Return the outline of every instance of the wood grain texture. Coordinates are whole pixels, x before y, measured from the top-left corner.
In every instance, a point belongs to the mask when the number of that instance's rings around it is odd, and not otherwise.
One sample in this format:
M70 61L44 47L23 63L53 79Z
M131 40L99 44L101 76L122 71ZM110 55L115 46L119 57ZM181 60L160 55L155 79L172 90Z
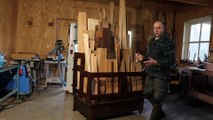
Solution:
M109 7L108 9L109 4L97 3L74 0L18 0L18 11L17 30L16 39L17 37L16 44L14 41L14 52L36 52L42 56L47 55L50 50L54 48L54 46L56 39L62 39L64 43L66 49L68 46L67 38L68 31L68 27L67 25L69 21L64 19L74 20L72 21L77 21L78 12L81 11L86 12L88 17L91 18L98 19L99 17L97 13L98 12L97 8L100 8L101 12L105 9L106 20L108 20L107 16L109 16ZM67 55L66 51L64 55Z
M87 30L87 14L84 12L79 12L78 15L78 52L84 53L85 51L84 47L83 34L84 31Z
M13 45L16 41L16 36L15 38L16 33L16 29L17 13L18 1L16 0L0 0L0 52L1 52L5 54L7 59L9 60L10 58L13 47Z
M115 3L114 8L114 12L109 8L113 8L113 4L107 3L99 3L83 1L75 0L18 0L18 8L17 29L16 40L13 42L14 46L13 52L36 52L41 55L47 55L50 50L54 47L55 41L57 38L62 36L63 41L67 49L67 43L66 34L69 32L66 28L66 22L59 21L59 23L56 22L60 18L75 20L77 20L79 10L80 11L85 12L88 18L98 19L101 20L104 18L104 21L113 21L114 25L113 31L117 31L115 30L116 26L118 26L119 14L119 8ZM130 8L126 8L128 15L128 19L127 23L128 23L126 30L130 30L135 28L137 24L145 26L144 33L140 34L146 34L146 39L142 39L135 33L133 33L134 38L133 41L138 41L142 42L147 41L150 36L152 36L152 17L149 16L155 11L160 11L165 12L169 20L171 11L173 11L172 5L157 4L153 2L145 2L142 5L142 9ZM169 29L172 24L173 23L167 22ZM115 32L115 38L119 35ZM53 23L52 27L48 23ZM62 27L57 27L57 24L60 26ZM112 20L112 15L113 17L114 20ZM31 25L27 23L32 23Z
M201 17L207 16L213 14L213 7L201 7L197 8L191 7L193 8L183 8L179 11L176 12L175 21L175 33L176 49L176 57L178 61L178 63L180 63L182 51L183 35L184 23L185 21ZM210 44L209 48L213 48L213 29L212 29L213 27L211 26L211 33L210 40Z

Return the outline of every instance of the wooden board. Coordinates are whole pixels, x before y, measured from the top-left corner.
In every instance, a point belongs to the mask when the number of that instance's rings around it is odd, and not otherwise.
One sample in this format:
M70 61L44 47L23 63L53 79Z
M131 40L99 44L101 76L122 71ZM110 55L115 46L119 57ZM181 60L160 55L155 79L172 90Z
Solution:
M88 30L89 38L89 40L93 40L94 42L95 38L95 30Z
M132 80L131 84L132 82L132 91L137 91L137 78L135 77L131 77L131 82ZM136 67L134 62L131 62L131 66L130 64L131 68L131 72L136 72Z
M121 48L122 49L126 49L128 48L127 43L127 38L126 40L127 36L126 19L126 6L125 2L126 2L125 0L121 0L120 2L119 9L119 37Z
M36 56L36 53L12 53L11 56L12 59L31 59Z
M97 66L98 63L97 60L97 56L93 53L91 53L91 72L92 72L96 73L98 68L98 64ZM93 85L91 86L93 86L92 90L92 94L97 95L98 93L98 79L96 78L94 78L92 83Z
M97 48L96 52L98 63L98 72L106 72L107 70L107 63L106 65L107 61L106 63L107 57L107 49L105 48Z
M103 41L102 46L103 48L107 48L109 51L112 45L112 41L111 39L112 37L112 33L110 29L108 28L103 28L103 36L102 43Z
M79 12L78 15L78 52L84 53L85 52L84 47L83 37L83 33L86 29L87 31L87 16L85 12Z
M114 93L118 93L118 79L113 77L114 78L108 78L106 82L106 93L109 94ZM111 72L118 72L117 60L116 59L112 60L114 59L110 60L107 60L108 71Z
M90 57L91 54L89 46L89 36L87 32L86 34L84 30L83 37L84 48L85 52L84 51L85 55L85 71L91 72L91 57L90 59L91 55ZM84 86L83 90L86 94L87 92L87 88L88 80L86 77L84 80Z
M137 77L137 89L138 91L143 89L143 83L141 79L143 78L141 77ZM142 72L143 70L142 69L143 67L141 63L139 62L135 62L136 73L137 72Z
M106 48L97 48L96 52L98 65L98 70L96 71L101 72L107 72L107 50ZM101 94L105 94L106 92L106 82L107 78L103 77L102 77L98 79L100 92Z
M111 25L111 31L115 30L114 29L114 9L115 11L114 1L110 1L109 5L110 7L110 20L109 21Z
M99 20L97 19L88 18L88 30L96 31L95 30L96 26L99 25Z

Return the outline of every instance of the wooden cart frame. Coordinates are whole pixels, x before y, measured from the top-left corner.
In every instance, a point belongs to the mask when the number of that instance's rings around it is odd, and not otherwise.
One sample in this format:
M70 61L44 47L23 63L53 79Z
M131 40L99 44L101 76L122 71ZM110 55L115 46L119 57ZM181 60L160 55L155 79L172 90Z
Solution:
M144 100L143 95L143 90L137 91L132 91L130 86L130 88L129 89L126 83L127 82L127 78L130 79L130 84L131 82L131 77L140 77L142 82L142 88L143 88L145 76L145 72L108 72L94 73L88 72L84 70L85 61L85 57L84 54L80 53L75 53L74 62L74 71L73 84L74 106L73 111L77 110L78 111L82 114L86 116L88 120L91 120L99 118L104 118L122 114L134 111L139 110L139 113L141 113L143 109ZM94 79L94 78L99 79L100 77L104 77L118 80L118 90L116 93L108 94L100 94L100 89L98 89L98 94L92 94L92 83ZM85 79L86 77L88 81L87 84L87 93L83 92ZM79 75L81 80L77 80ZM80 62L80 65L77 64Z

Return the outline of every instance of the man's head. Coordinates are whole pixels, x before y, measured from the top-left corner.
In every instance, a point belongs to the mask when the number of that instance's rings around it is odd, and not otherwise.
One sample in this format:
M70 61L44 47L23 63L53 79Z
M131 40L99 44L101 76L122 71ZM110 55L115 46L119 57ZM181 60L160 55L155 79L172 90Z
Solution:
M156 21L153 26L153 28L154 34L156 38L160 38L161 36L165 31L165 27L163 23L159 21Z

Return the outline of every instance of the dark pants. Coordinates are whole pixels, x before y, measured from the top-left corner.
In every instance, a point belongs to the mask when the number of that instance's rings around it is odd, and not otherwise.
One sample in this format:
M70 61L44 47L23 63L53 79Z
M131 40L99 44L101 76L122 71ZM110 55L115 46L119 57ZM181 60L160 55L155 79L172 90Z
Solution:
M147 76L145 81L144 94L146 96L154 102L162 103L163 99L165 98L167 85L167 81L156 77L151 77Z
M163 111L161 107L162 107L162 103L164 98L165 98L167 85L167 81L166 80L155 77L151 77L147 76L145 81L144 96L147 97L153 106L152 112L151 115L150 120L159 120L164 117L165 117L165 113Z

